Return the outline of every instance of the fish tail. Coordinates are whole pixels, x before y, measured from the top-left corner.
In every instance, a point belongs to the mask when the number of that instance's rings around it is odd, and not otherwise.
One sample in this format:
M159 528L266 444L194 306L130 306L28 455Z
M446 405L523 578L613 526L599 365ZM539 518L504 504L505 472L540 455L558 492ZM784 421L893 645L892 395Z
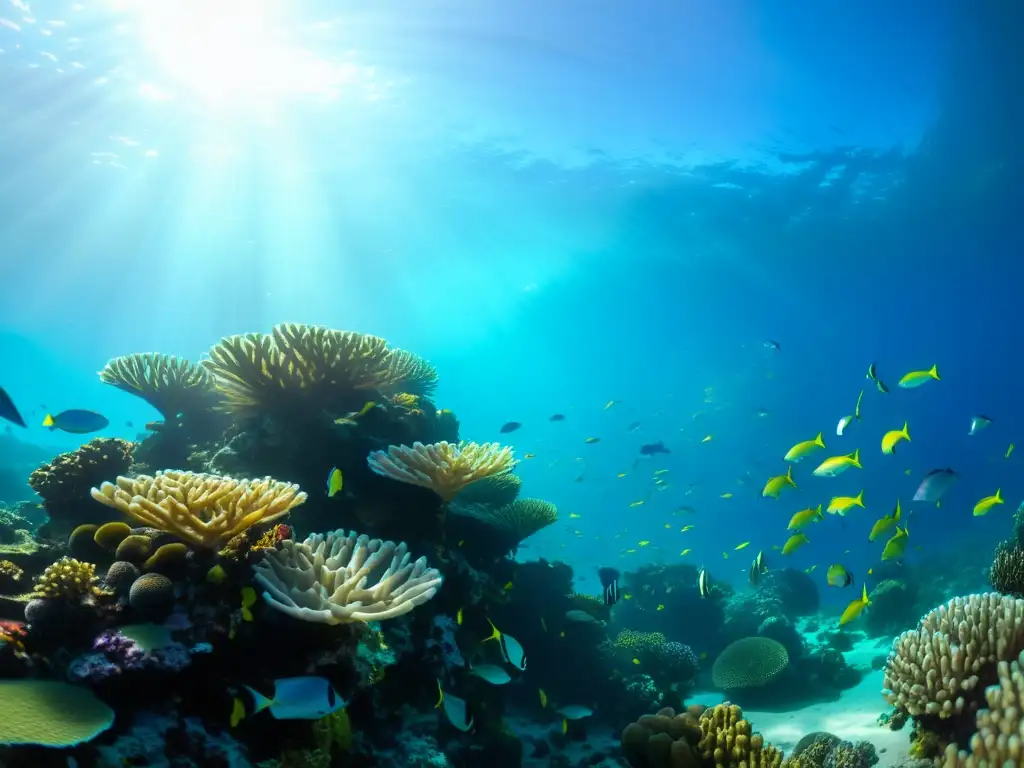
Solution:
M824 520L824 516L821 503L819 503L815 515L819 520Z
M862 468L859 457L859 448L856 448L851 458L854 465L858 468Z
M996 493L995 494L995 499L996 499L998 503L1003 503L1003 500L1001 496L1001 489L997 489Z
M930 376L936 380L941 380L937 368L937 364L932 366L928 372L929 376Z
M864 494L864 490L861 490L855 498L854 503L863 508L864 508L863 498Z
M794 487L797 487L795 482L792 477L792 464L787 469L787 473L786 478L788 483Z
M53 416L47 412L41 426L52 428L54 427L55 423Z
M272 700L264 696L249 686L244 686L253 699L254 703L252 715L259 713L271 706L274 702Z
M501 637L501 632L493 623L488 617L487 620L492 630L492 634L488 637L482 640L481 642L496 641L500 641Z
M437 682L438 690L438 699L434 709L439 708L443 705L444 697L443 690L441 684L441 682L438 678Z
M825 446L823 439L823 435L822 432L819 432L814 441L813 440L814 444L820 447L824 448Z
M905 421L901 433L907 441L911 440L908 429L908 422Z

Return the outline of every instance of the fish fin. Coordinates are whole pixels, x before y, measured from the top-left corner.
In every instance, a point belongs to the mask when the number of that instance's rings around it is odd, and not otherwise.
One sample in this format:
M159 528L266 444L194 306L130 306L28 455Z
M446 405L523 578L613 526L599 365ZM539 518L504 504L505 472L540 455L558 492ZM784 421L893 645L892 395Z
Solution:
M53 416L51 414L47 413L42 423L42 426L47 427L53 428L55 423Z
M934 364L928 372L929 375L936 380L941 380L937 368L937 364Z
M481 643L491 641L493 640L500 641L501 637L501 633L498 629L488 617L487 620L492 629L492 633L491 636L481 641Z
M822 432L819 432L814 440L814 444L820 447L824 448L825 446L823 439L823 435Z
M272 700L264 696L254 689L246 685L245 687L253 699L254 703L252 714L254 715L272 706L273 702Z
M795 482L792 478L792 464L787 469L787 473L786 478L789 484L793 486L794 488L797 487Z
M822 508L822 504L820 502L819 504L816 511L816 517L821 520L825 520L824 515Z
M864 490L862 489L855 498L855 503L864 508L863 498Z
M997 490L995 494L995 499L1000 503L1004 502L1001 496L1001 489L997 489Z
M908 422L905 421L901 433L906 440L910 441L911 439L908 429Z
M859 448L856 448L851 458L855 466L862 469L859 457Z

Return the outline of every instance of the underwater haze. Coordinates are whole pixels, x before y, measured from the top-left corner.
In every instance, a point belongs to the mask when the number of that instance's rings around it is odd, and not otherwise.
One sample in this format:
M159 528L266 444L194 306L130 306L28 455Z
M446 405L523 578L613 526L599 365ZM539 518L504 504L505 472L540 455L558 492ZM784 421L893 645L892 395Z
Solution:
M1005 0L806 3L795 0L0 0L0 506L32 523L31 543L0 537L0 592L27 599L61 555L97 566L131 560L73 547L85 524L98 547L107 517L171 534L205 589L226 589L217 631L251 634L254 593L270 621L319 621L242 568L333 527L405 543L424 558L415 647L444 631L444 668L404 661L419 698L403 703L429 717L439 687L442 736L423 736L448 763L418 762L375 738L381 729L351 678L297 663L247 674L232 664L220 689L263 690L245 716L314 721L347 711L368 761L332 765L479 765L494 760L497 711L524 745L521 763L660 766L621 729L663 708L731 700L765 716L747 717L785 752L807 732L829 730L828 721L802 718L800 734L782 734L771 717L829 700L872 680L866 723L888 708L907 720L932 710L902 697L898 669L883 662L895 637L955 595L1024 592L1024 364L1018 310L1024 284L1023 7ZM295 483L309 500L220 534L141 513L139 481L121 505L90 488L167 469ZM437 373L335 389L295 373L320 351L298 345L280 379L264 365L260 390L259 339L270 349L272 328L315 326L383 338ZM443 442L499 443L515 455L477 473L517 476L525 498L550 502L509 542L473 526L499 523L398 451ZM800 671L813 681L795 702L736 692L770 683L729 686L715 661L738 641L772 636L789 649L789 673L815 656L815 642L859 675ZM84 765L107 765L134 693L91 686L117 717L81 737L54 745L6 734L0 722L0 763L53 758L55 747ZM96 374L119 359L145 352L186 360L210 400L196 421L197 400L160 400L171 384ZM0 680L42 677L61 640L32 641L33 621L0 604ZM639 697L607 693L620 710L559 667L559 640L622 650L604 677ZM126 601L98 619L98 629L183 617L194 629L201 591L186 566L173 566L174 612L147 614ZM660 633L694 657L683 688L620 631ZM837 732L840 739L888 745L895 758L971 750L948 731L911 749L908 729L896 742ZM269 745L236 731L230 765L281 758L276 746L303 743L297 729ZM516 583L544 583L531 569L568 567L564 589L517 609ZM103 459L127 450L123 469L60 475L92 439ZM255 333L251 367L224 362L226 338ZM905 601L881 617L867 599L884 582ZM33 548L11 566L25 571L6 593L3 545ZM789 623L785 639L757 625L737 630L743 611ZM224 639L197 628L185 644L218 658ZM603 728L610 746L579 753L587 721ZM770 616L742 601L767 590L786 608ZM3 664L4 620L26 668ZM948 470L949 488L914 497L936 470ZM601 634L578 640L577 614L590 611ZM855 456L837 476L815 471L829 457ZM814 593L812 608L791 610L787 589ZM451 651L489 671L452 670ZM214 734L226 724L180 706ZM131 568L162 573L147 549Z

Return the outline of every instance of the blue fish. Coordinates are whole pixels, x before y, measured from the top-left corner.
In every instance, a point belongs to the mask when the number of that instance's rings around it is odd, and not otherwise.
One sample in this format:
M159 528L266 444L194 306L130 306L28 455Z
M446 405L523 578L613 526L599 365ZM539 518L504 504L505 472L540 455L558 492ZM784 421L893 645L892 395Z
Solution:
M337 693L330 681L322 677L307 676L275 680L275 690L272 698L268 698L248 686L245 686L254 701L253 715L268 708L272 717L279 720L318 720L345 707L346 703Z
M24 421L13 402L5 390L0 387L0 417L22 427L26 426Z
M438 686L439 698L434 708L442 708L449 722L461 731L468 732L473 728L474 719L469 713L466 701L452 694L444 692L439 679Z
M109 426L109 420L101 414L87 410L74 409L64 411L56 415L47 414L42 425L51 429L76 434L85 434L101 430Z

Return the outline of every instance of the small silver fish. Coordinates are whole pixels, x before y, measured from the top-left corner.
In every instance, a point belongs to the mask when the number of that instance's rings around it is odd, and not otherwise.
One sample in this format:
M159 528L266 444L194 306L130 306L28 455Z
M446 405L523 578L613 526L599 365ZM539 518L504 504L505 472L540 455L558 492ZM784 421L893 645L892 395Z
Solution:
M969 434L970 436L974 436L992 424L992 420L986 416L980 414L975 416L971 420Z

